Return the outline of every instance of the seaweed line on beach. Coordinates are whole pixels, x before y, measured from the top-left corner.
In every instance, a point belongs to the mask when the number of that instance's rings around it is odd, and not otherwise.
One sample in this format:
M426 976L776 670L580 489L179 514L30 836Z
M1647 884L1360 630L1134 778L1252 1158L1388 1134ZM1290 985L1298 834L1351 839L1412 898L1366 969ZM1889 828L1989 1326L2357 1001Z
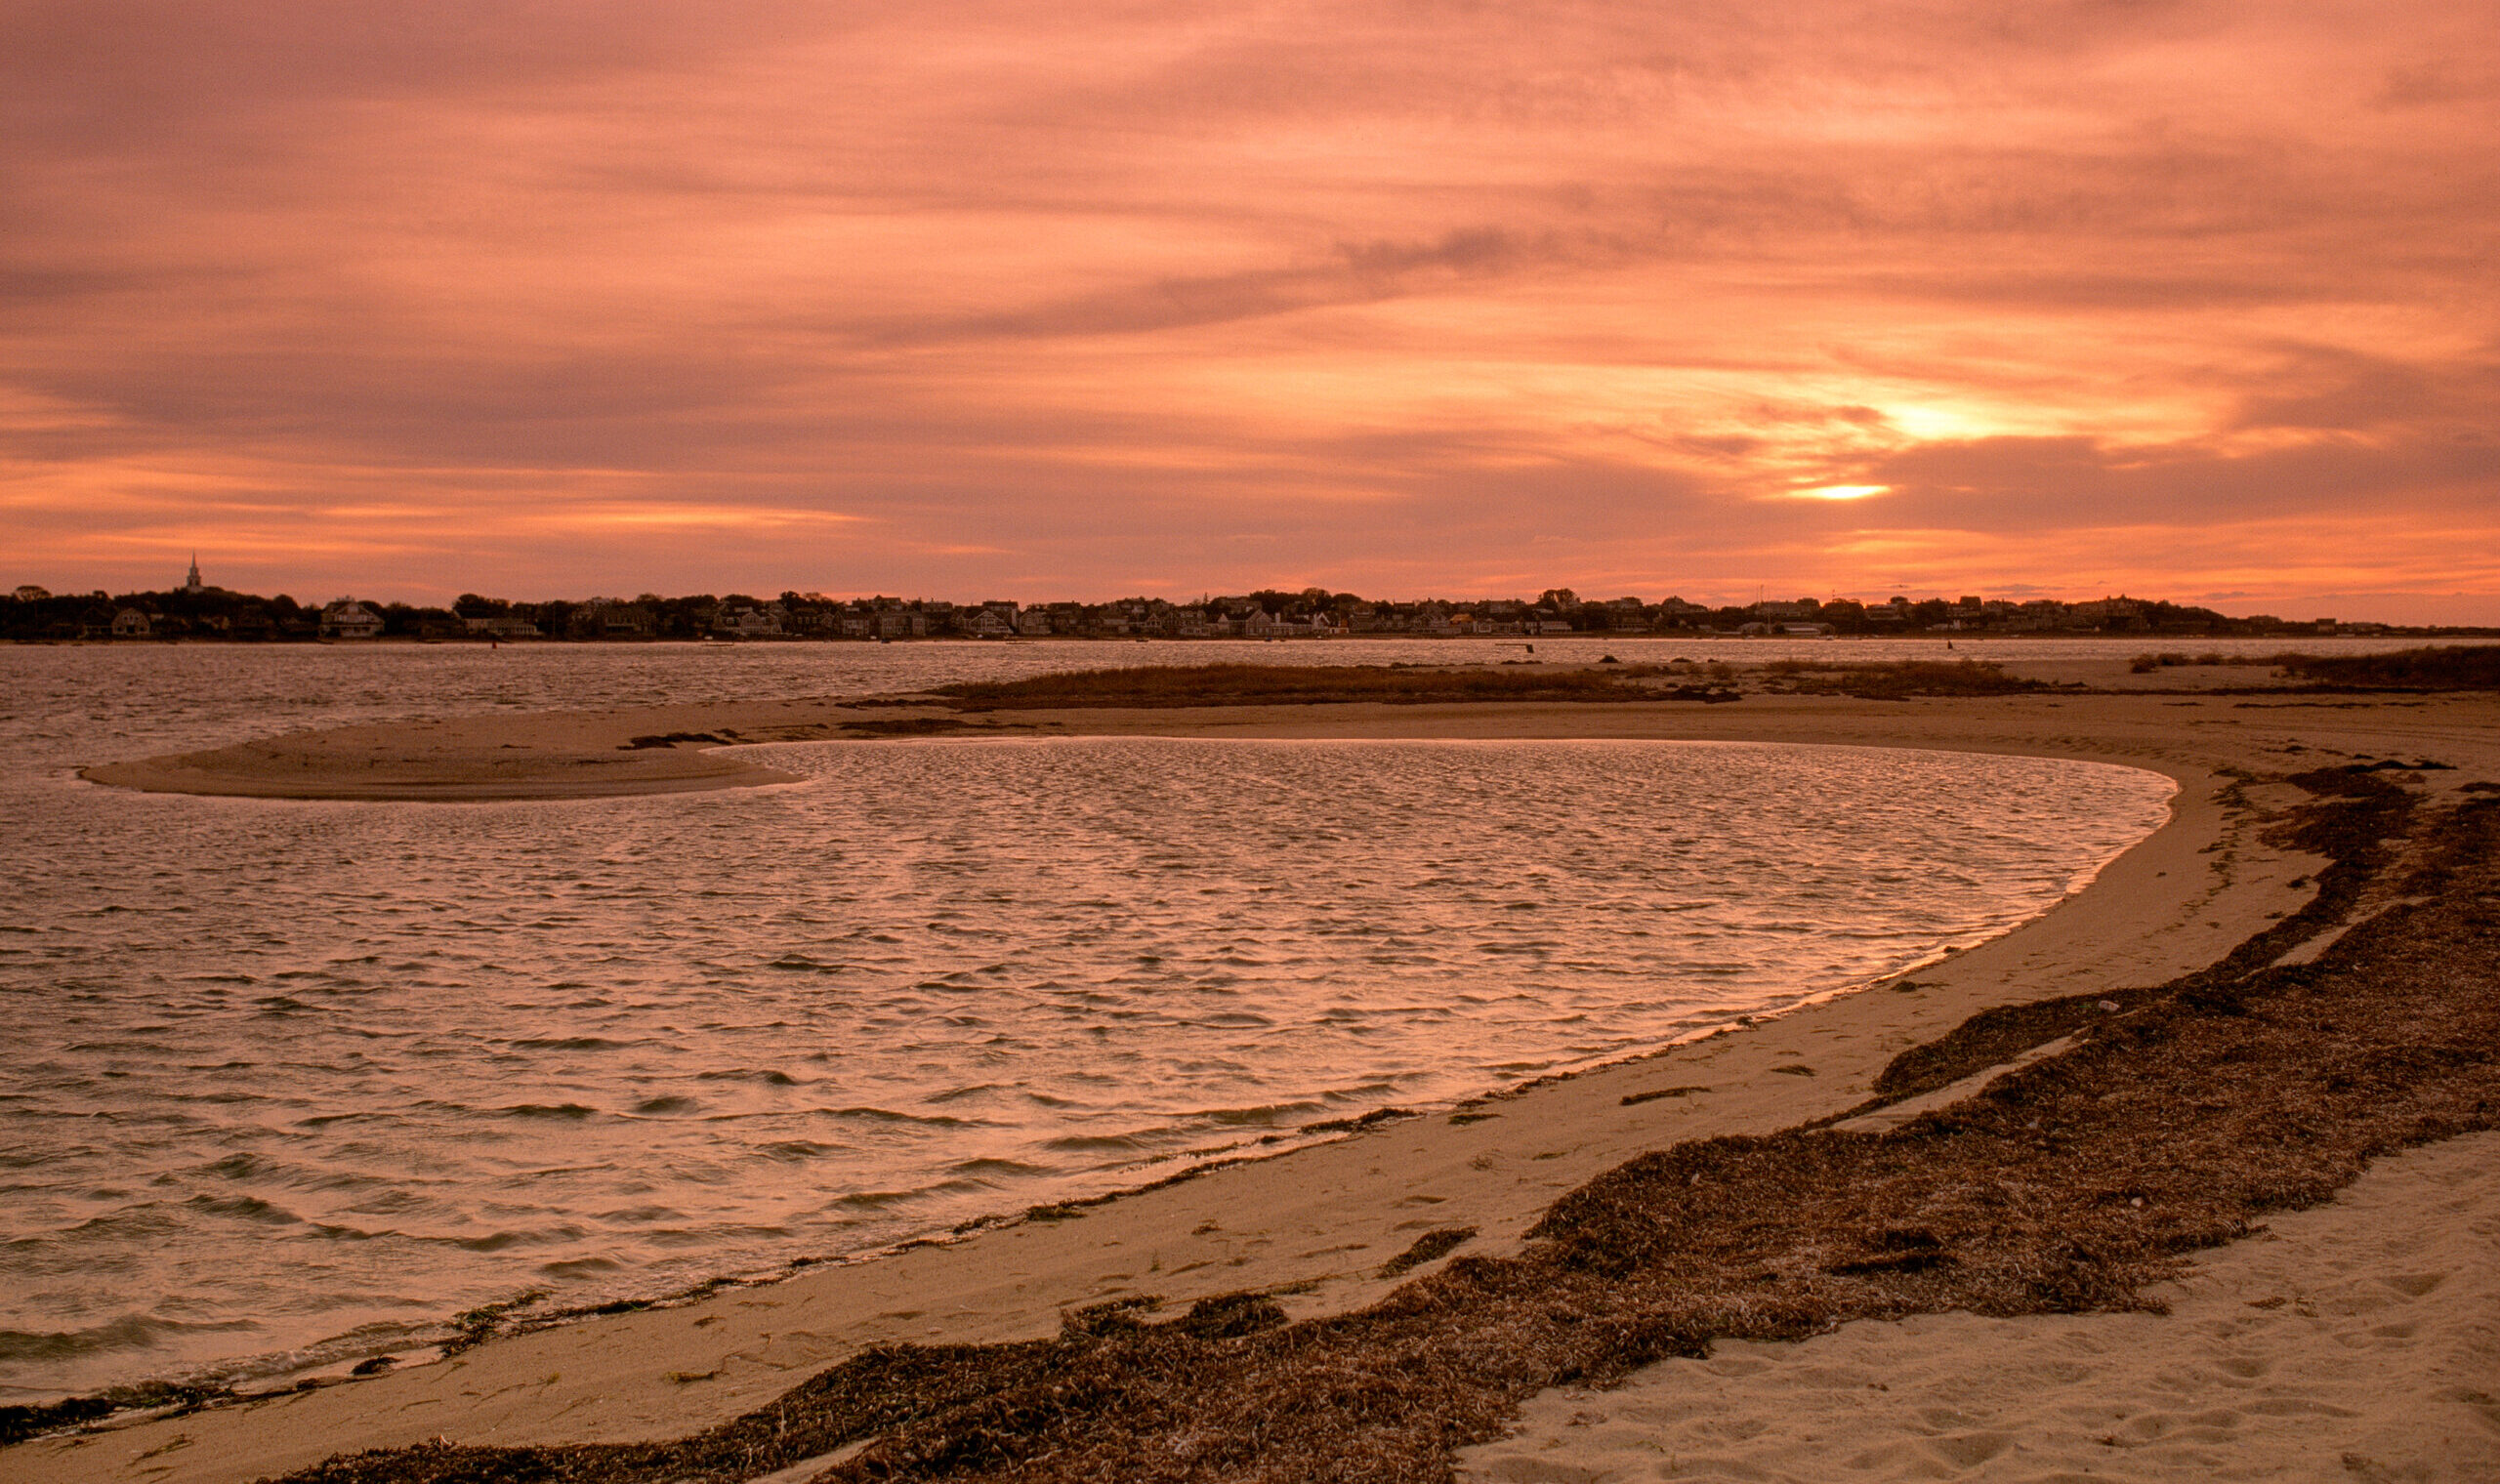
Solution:
M2435 814L2384 775L2334 770L2295 778L2314 799L2276 825L2278 840L2331 856L2313 914L2271 927L2217 964L2169 983L2034 1016L1993 1010L1896 1061L1882 1086L1889 1101L2064 1035L2072 1046L1998 1078L1977 1095L1876 1134L1816 1128L1694 1141L1629 1161L1555 1203L1520 1257L1455 1257L1363 1311L1289 1323L1270 1297L1213 1298L1158 1322L1147 1299L1072 1312L1057 1339L987 1346L881 1346L831 1368L766 1407L683 1440L647 1444L494 1448L442 1443L338 1457L285 1477L289 1484L452 1484L538 1480L724 1484L818 1461L820 1480L1447 1480L1454 1449L1497 1437L1523 1398L1558 1383L1603 1383L1666 1356L1701 1356L1714 1339L1799 1340L1849 1321L1965 1309L1991 1316L2149 1307L2144 1286L2179 1273L2188 1254L2246 1235L2265 1214L2323 1203L2377 1154L2500 1125L2500 801L2483 795ZM2312 963L2274 967L2285 949L2392 885L2411 895L2354 924Z
M2162 986L2089 994L1995 1007L1973 1015L1944 1036L1902 1051L1876 1078L1874 1100L1819 1121L1832 1124L1943 1087L2092 1025L2107 1014L2124 1012L2166 997L2212 995L2265 968L2287 952L2351 916L2394 856L2387 842L2407 835L2416 804L2413 793L2368 770L2330 768L2296 774L2284 780L2313 796L2319 803L2293 812L2265 833L2269 845L2327 857L2330 863L2316 874L2314 894L2302 908L2248 938L2216 963Z

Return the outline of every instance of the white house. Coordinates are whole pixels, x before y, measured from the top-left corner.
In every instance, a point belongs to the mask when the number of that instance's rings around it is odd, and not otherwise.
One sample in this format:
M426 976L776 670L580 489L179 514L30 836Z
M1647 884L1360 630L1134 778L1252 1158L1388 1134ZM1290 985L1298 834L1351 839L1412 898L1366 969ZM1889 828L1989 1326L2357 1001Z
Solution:
M342 598L323 608L319 623L320 637L324 639L372 639L381 637L384 624L381 614L362 602Z

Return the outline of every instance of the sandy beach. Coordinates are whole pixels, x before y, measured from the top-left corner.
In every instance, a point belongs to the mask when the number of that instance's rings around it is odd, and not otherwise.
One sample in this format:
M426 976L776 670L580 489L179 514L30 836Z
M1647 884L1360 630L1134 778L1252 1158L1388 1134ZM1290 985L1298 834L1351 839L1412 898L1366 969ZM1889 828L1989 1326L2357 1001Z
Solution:
M1957 1313L1855 1324L1798 1343L1725 1342L1706 1360L1669 1360L1613 1390L1557 1389L1530 1402L1514 1436L1467 1453L1459 1476L1473 1484L1616 1484L1656 1479L1830 1480L1979 1477L2001 1480L2329 1479L2475 1481L2500 1476L2500 1135L2481 1134L2388 1157L2329 1205L2276 1217L2263 1235L2205 1255L2188 1277L2150 1291L2170 1311L2003 1319Z
M340 1453L425 1443L547 1445L673 1439L752 1411L813 1374L884 1343L979 1344L1050 1338L1070 1309L1152 1295L1169 1310L1244 1289L1271 1294L1291 1318L1353 1313L1456 1257L1516 1256L1553 1201L1642 1153L1722 1134L1765 1134L1858 1108L1892 1058L1995 1006L2143 989L2197 970L2311 902L2324 858L2269 843L2270 823L2306 797L2281 775L2370 761L2448 765L2400 775L2436 809L2500 774L2500 699L2486 693L2380 697L2237 692L2261 673L2213 666L2132 677L2121 663L2081 662L2032 673L2089 690L1887 701L1754 694L1734 706L1677 703L1273 706L961 715L945 706L810 701L440 721L330 732L86 770L99 783L159 791L328 800L558 798L785 782L757 744L910 733L1349 737L1596 737L1838 743L2078 758L2153 769L2177 782L2172 821L2046 916L1914 976L1460 1111L1386 1122L1326 1144L754 1289L501 1340L393 1374L0 1449L0 1480L212 1482L280 1475ZM2489 1465L2500 1410L2462 1374L2494 1360L2493 1262L2489 1135L2390 1160L2334 1205L2279 1220L2265 1240L2220 1249L2170 1298L2174 1313L1859 1323L1798 1345L1727 1344L1707 1362L1668 1360L1600 1397L1555 1391L1528 1406L1516 1438L1470 1455L1471 1477L1510 1480L1678 1477L1704 1470L1750 1478L2072 1477L2085 1469L2124 1477L2336 1476L2465 1478ZM2072 1395L1974 1393L1988 1356L2010 1351ZM2243 1381L2228 1409L2164 1371L2163 1343ZM1472 1234L1394 1277L1381 1266L1431 1232ZM1883 1114L1894 1120L1978 1092L1985 1070ZM2383 1367L2375 1384L2330 1363L2358 1343ZM2449 1430L2398 1445L2390 1429L2437 1411ZM2102 1444L2080 1418L2104 1399L2124 1444ZM2396 899L2392 886L2350 903L2342 927L2366 920ZM2259 1287L2295 1307L2247 1308ZM2268 1392L2265 1377L2319 1376Z

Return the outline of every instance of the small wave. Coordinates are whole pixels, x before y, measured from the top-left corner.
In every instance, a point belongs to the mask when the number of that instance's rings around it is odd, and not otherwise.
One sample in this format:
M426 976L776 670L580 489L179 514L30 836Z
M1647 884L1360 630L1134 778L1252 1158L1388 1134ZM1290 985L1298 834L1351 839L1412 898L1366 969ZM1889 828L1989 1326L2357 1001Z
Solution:
M697 1100L689 1097L674 1095L664 1095L646 1099L635 1106L633 1112L643 1115L654 1115L695 1112L701 1106Z
M271 1225L302 1224L303 1217L259 1198L251 1196L218 1197L199 1194L183 1203L187 1208L212 1215L230 1216Z
M539 1264L537 1271L556 1277L588 1277L617 1270L621 1264L605 1257L590 1257L580 1258L561 1259Z
M580 1104L568 1103L553 1105L527 1103L508 1106L498 1111L511 1116L526 1118L558 1118L577 1120L593 1117L597 1110Z
M513 1041L510 1045L519 1050L596 1051L626 1049L635 1043L615 1041L598 1037L571 1037L567 1038L528 1039Z
M934 1103L942 1103L973 1096L985 1092L1006 1090L1006 1085L994 1083L982 1083L950 1090L931 1094L924 1100Z
M598 1218L604 1221L643 1224L660 1221L683 1221L687 1218L684 1213L669 1207L649 1205L598 1213Z
M481 1253L501 1252L516 1247L545 1244L562 1238L550 1234L509 1231L498 1231L483 1236L472 1237L424 1239L468 1251Z
M1269 1125L1287 1117L1320 1110L1323 1105L1315 1101L1305 1099L1290 1102L1247 1107L1203 1110L1191 1116L1221 1126Z
M152 1348L166 1337L195 1333L231 1333L259 1328L251 1320L188 1323L152 1319L138 1315L126 1315L102 1325L77 1331L46 1332L0 1330L0 1362L59 1362L104 1351Z
M85 1239L154 1238L172 1232L178 1225L177 1220L160 1209L151 1206L128 1209L90 1218L69 1229L63 1236Z
M836 1206L867 1210L881 1210L923 1198L924 1191L867 1191L844 1195L831 1204Z
M960 1162L946 1167L951 1174L968 1176L994 1175L1040 1175L1052 1173L1045 1168L1006 1159L984 1157Z
M943 1115L917 1115L881 1108L863 1106L844 1108L822 1108L813 1110L816 1116L933 1127L977 1127L980 1121L964 1119Z

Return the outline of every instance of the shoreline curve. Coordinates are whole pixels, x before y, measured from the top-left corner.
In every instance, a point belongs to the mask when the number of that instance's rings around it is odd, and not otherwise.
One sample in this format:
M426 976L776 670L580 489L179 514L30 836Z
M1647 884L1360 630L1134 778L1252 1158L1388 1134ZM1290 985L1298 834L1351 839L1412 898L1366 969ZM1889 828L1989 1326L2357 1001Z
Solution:
M1466 1123L1421 1118L1122 1196L1066 1220L1025 1221L678 1306L593 1320L493 1341L432 1366L91 1436L70 1435L0 1450L0 1478L229 1483L302 1466L333 1453L449 1437L483 1444L634 1441L680 1435L757 1405L802 1377L882 1342L989 1342L1050 1335L1067 1308L1152 1292L1174 1306L1232 1289L1269 1289L1295 1318L1360 1308L1396 1286L1376 1265L1426 1231L1476 1228L1462 1254L1517 1252L1527 1226L1552 1199L1644 1151L1721 1134L1767 1133L1848 1110L1894 1054L1998 1005L2154 984L2203 967L2311 899L2316 861L2266 842L2271 775L2361 758L2435 757L2457 770L2418 775L2438 793L2500 774L2500 697L2273 703L2159 693L1897 702L1749 697L1744 707L1554 706L1238 708L1222 713L1070 713L993 717L985 732L1056 735L1361 736L1608 736L1906 746L2125 763L2167 774L2178 784L2170 819L2044 914L1896 983L1809 1004L1754 1026L1501 1094ZM736 733L738 743L840 737L851 707L794 702L602 715L589 737L622 726ZM572 721L493 718L490 722L584 730ZM1653 1096L1667 1083L1707 1092Z

